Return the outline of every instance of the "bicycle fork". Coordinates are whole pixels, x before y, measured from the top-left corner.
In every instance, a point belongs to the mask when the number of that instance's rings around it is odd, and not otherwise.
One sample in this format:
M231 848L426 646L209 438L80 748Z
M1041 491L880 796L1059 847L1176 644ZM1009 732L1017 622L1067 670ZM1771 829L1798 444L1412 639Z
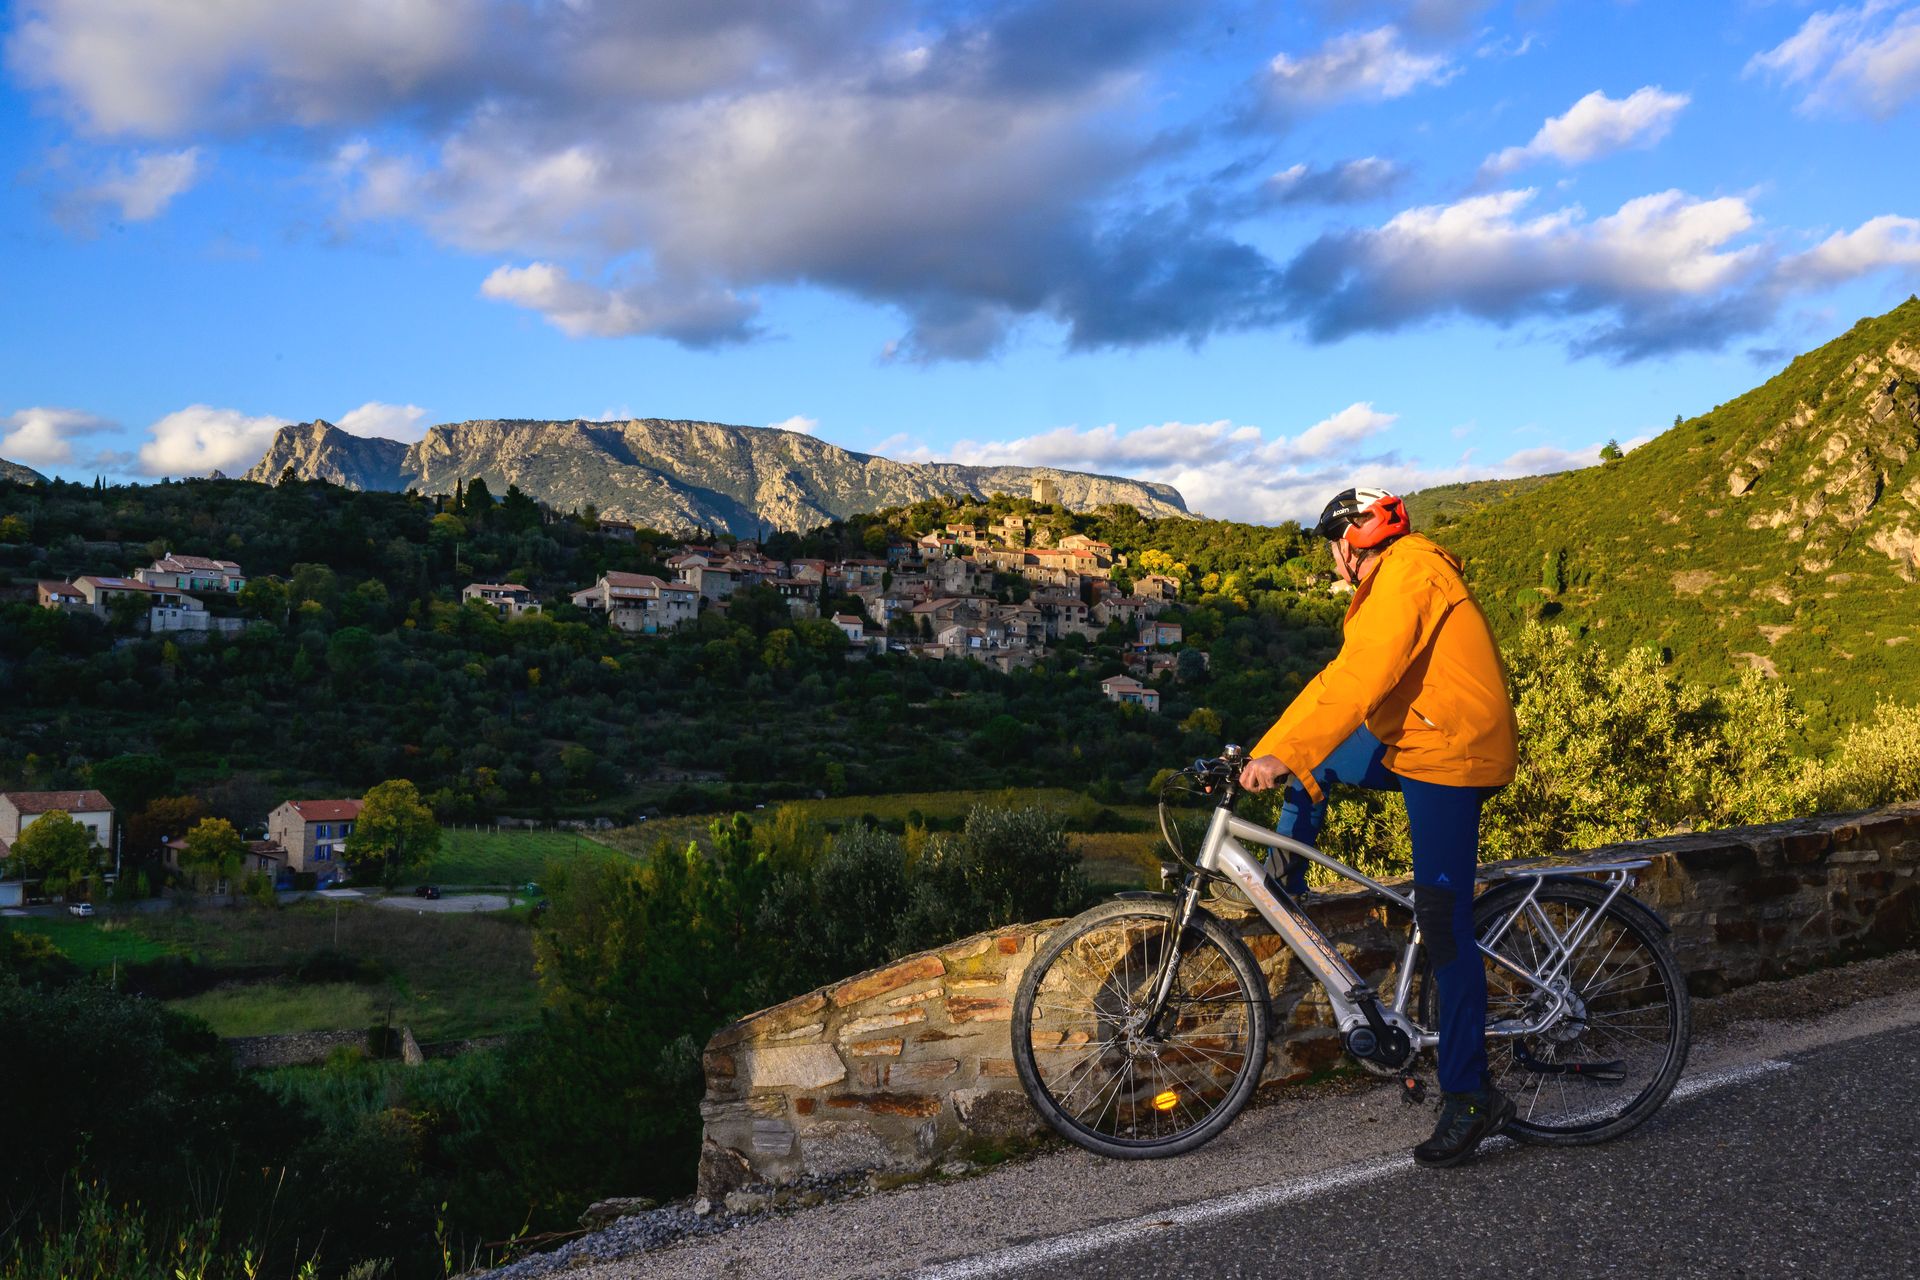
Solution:
M1141 1026L1142 1034L1150 1038L1159 1036L1161 1023L1184 949L1184 945L1204 888L1205 878L1198 875L1191 875L1179 896L1175 915L1173 939L1162 958L1153 982L1152 992L1146 1009L1147 1015Z

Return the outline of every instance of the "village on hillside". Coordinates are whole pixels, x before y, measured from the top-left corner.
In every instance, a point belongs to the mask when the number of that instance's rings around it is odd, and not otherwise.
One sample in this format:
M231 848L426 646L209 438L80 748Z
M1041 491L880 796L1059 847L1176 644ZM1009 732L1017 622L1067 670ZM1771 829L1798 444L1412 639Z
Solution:
M737 592L758 586L777 592L794 618L820 618L831 601L842 605L828 619L847 636L850 660L881 652L933 660L971 660L1006 672L1032 665L1069 636L1092 640L1115 628L1123 629L1126 672L1101 681L1107 699L1158 712L1161 695L1151 681L1179 678L1183 661L1204 671L1207 653L1183 647L1182 625L1161 616L1179 602L1182 582L1164 571L1135 573L1126 591L1114 583L1114 569L1134 568L1107 543L1083 534L1060 535L1027 514L1011 513L989 522L949 524L913 540L895 538L872 558L774 560L751 539L718 546L686 541L664 562L673 577L611 570L566 595L565 601L628 636L668 635L696 621L704 610L725 613ZM168 552L127 577L93 574L37 582L37 602L44 608L87 612L137 631L189 642L238 633L249 623L223 606L209 609L208 599L237 599L249 580L238 562ZM461 600L509 619L542 612L548 605L523 583L475 581L462 588ZM631 541L637 530L620 520L598 519L602 536ZM1035 482L1032 497L1040 505L1057 501L1050 479Z

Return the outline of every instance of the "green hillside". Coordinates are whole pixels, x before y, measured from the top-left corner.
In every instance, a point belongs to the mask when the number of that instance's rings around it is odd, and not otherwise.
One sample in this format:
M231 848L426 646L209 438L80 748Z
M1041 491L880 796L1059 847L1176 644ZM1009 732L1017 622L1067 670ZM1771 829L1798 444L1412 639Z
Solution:
M1617 462L1562 475L1525 493L1472 512L1446 530L1443 541L1465 556L1481 599L1504 632L1533 615L1579 626L1616 654L1638 644L1667 648L1684 674L1718 685L1746 666L1787 681L1809 716L1808 732L1818 742L1865 714L1881 697L1920 702L1920 352L1920 300L1911 299L1886 315L1861 321L1835 341L1798 358L1763 386L1671 429Z
M1415 528L1431 530L1445 527L1467 516L1534 490L1569 473L1553 473L1502 479L1490 479L1435 486L1404 495Z

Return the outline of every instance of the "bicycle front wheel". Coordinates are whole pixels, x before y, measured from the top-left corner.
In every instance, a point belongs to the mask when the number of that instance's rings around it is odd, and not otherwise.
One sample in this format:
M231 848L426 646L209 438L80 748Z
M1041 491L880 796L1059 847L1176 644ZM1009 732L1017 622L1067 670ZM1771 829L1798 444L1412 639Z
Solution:
M1268 1038L1269 1006L1264 978L1242 941L1212 917L1200 917L1176 940L1176 906L1169 901L1120 899L1094 908L1056 929L1025 975L1015 1002L1011 1027L1016 1070L1035 1108L1061 1136L1095 1153L1118 1158L1164 1157L1192 1150L1220 1133L1247 1103L1260 1079ZM1171 992L1158 1020L1147 1009L1161 965L1178 944Z
M1487 962L1489 1028L1531 1022L1559 999L1562 1008L1556 1019L1533 1034L1488 1036L1489 1069L1494 1085L1514 1101L1517 1113L1504 1132L1518 1141L1547 1145L1586 1145L1620 1136L1643 1122L1665 1102L1684 1068L1690 1045L1690 1002L1684 979L1654 917L1631 900L1616 900L1595 919L1607 897L1606 888L1586 880L1556 877L1542 884L1529 902L1519 890L1489 892L1476 905L1476 933L1483 940L1498 936ZM1514 970L1543 977L1557 969L1545 993ZM1424 984L1423 1014L1431 1016L1436 993L1431 979ZM1566 946L1585 930L1585 937L1561 963Z

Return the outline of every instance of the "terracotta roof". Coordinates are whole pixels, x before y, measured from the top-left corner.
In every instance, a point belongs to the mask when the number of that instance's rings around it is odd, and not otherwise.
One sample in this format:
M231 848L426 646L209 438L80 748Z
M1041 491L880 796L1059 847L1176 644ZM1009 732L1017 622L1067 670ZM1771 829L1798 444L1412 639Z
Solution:
M288 802L305 822L324 821L344 821L358 819L363 807L363 801L356 799L342 800L297 800Z
M1 793L22 814L42 814L59 809L68 813L113 811L112 803L98 790L69 790L65 791L13 791Z
M848 625L864 625L862 619L856 616L845 614L834 614L832 620L834 623Z
M630 587L640 587L656 589L669 585L653 575L631 573L622 571L608 571L603 576L608 586L613 588Z
M155 562L154 568L164 571L174 571L178 570L236 572L241 568L237 562L170 553Z
M79 597L80 593L73 584L65 581L41 580L35 583L39 591L46 594Z
M521 584L509 583L477 583L469 583L465 591L482 590L528 592L530 589Z
M112 590L125 590L156 594L178 594L177 588L164 588L125 578L94 575L86 575L75 580L75 584L85 582Z
M1113 691L1127 691L1142 690L1147 687L1129 676L1112 676L1101 681L1102 690Z
M288 856L285 850L277 841L267 840L250 840L246 842L248 856L264 856L284 860ZM186 847L185 837L168 837L162 841L163 847L183 852Z

